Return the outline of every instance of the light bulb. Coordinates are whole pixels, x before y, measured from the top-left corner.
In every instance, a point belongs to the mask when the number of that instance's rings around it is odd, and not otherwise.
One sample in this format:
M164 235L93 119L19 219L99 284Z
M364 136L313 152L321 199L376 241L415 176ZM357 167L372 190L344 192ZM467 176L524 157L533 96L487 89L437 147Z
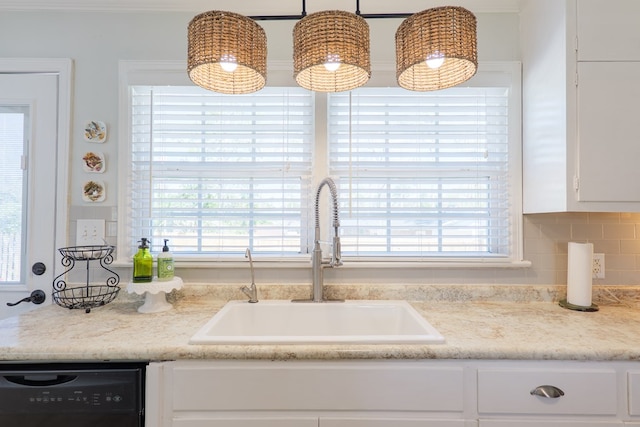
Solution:
M341 64L340 61L340 56L337 54L328 54L326 60L327 61L323 64L326 70L330 72L334 72L338 70Z
M230 54L225 54L223 55L222 55L219 63L222 69L225 71L230 73L235 71L238 65L235 56L234 56Z
M429 68L436 69L442 66L444 62L445 58L443 54L438 51L435 51L435 52L428 55L426 61L426 63Z

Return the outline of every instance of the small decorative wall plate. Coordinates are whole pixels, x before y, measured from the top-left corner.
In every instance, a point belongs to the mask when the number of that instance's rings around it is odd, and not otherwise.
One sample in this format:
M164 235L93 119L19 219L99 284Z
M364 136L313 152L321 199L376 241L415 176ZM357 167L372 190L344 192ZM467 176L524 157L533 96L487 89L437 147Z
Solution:
M84 128L84 138L86 141L100 143L104 142L106 140L107 134L106 124L101 121L95 121L91 120L86 122Z
M84 201L89 202L100 202L104 201L106 196L106 192L104 182L96 180L91 180L84 183L82 189L82 196Z
M86 152L82 158L83 162L83 171L91 173L103 173L106 166L104 154L101 152Z

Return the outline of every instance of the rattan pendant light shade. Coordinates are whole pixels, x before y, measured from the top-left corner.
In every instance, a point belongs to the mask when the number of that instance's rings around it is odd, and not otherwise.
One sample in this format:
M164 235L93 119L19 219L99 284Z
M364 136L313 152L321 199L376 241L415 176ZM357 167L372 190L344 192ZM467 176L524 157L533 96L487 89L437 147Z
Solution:
M239 14L222 11L210 11L195 16L188 25L188 64L187 69L190 79L197 85L212 91L229 94L241 94L254 92L263 88L266 82L267 62L267 48L265 31L252 19Z
M371 73L369 27L364 18L352 13L337 10L317 12L306 16L296 23L293 32L293 46L294 78L301 87L318 92L337 92L351 90L363 85L369 80Z
M404 20L396 32L396 54L397 66L396 73L398 84L405 89L416 91L429 91L443 89L457 85L473 77L477 70L477 36L476 32L477 22L475 16L463 7L438 7L417 13Z

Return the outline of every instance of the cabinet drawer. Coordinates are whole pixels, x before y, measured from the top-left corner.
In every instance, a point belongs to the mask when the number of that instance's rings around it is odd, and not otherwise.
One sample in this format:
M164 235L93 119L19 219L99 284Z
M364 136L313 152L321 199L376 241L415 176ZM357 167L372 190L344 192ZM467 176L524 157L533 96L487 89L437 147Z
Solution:
M546 419L542 420L533 420L512 419L508 420L479 420L479 427L550 427L624 427L622 426L630 427L620 421L586 421L582 420L578 421L564 420L550 420Z
M319 427L473 427L477 427L476 421L455 420L433 419L423 418L423 419L389 418L383 419L377 418L320 418L319 423Z
M632 371L628 373L628 384L629 406L629 415L640 415L640 371Z
M239 361L202 364L177 364L173 369L172 390L173 409L179 411L221 410L365 410L462 412L463 408L463 369L459 367L428 367L418 362L401 363L383 362L362 363L334 362L244 362Z
M505 369L479 369L478 374L478 412L485 414L552 414L575 415L615 415L617 411L616 371L612 370L561 370L533 369L527 370ZM531 391L542 385L556 386L565 394L555 398L532 395Z

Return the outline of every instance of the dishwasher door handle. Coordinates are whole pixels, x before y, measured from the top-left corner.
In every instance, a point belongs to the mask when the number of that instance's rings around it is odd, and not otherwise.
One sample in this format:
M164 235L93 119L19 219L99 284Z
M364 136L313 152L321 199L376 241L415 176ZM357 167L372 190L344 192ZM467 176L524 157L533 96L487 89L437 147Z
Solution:
M4 377L8 382L19 385L30 387L38 387L55 386L67 383L74 380L78 377L74 375L33 375L8 375Z

